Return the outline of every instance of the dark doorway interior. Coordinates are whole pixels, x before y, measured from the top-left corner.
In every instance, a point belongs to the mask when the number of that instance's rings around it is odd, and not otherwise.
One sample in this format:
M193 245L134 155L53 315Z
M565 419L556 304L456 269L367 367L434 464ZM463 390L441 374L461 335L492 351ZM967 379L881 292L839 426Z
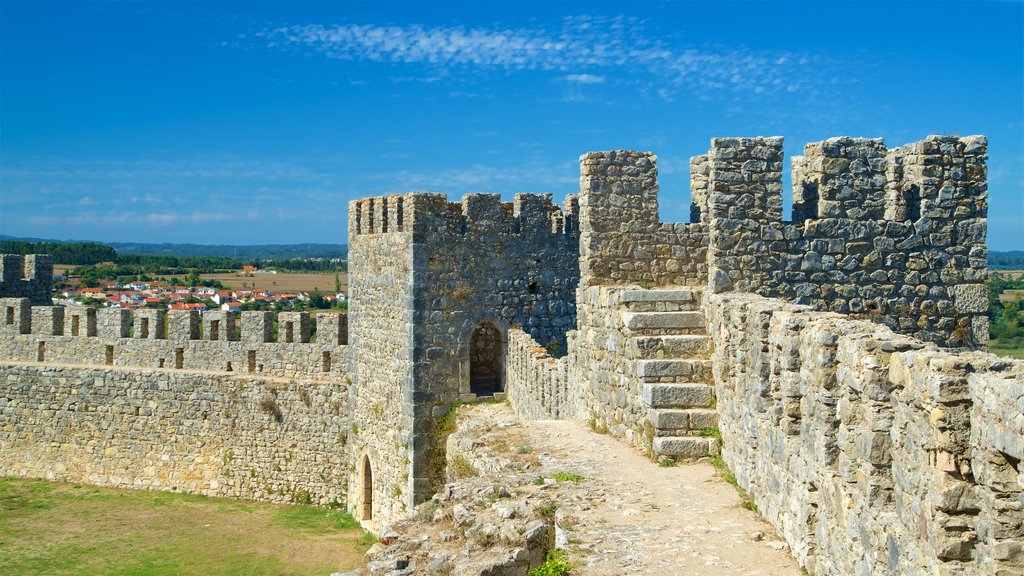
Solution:
M502 347L502 340L500 331L491 323L485 322L479 325L473 330L470 341L470 391L478 396L492 396L497 392L503 392Z
M373 508L373 478L371 464L368 457L364 455L363 466L363 479L362 486L363 492L361 516L361 520L372 520Z

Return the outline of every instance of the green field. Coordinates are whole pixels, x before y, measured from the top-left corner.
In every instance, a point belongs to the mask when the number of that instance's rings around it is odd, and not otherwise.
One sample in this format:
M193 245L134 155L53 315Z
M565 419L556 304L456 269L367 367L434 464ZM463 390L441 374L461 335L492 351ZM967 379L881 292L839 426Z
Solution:
M346 512L303 506L270 505L246 501L169 493L125 490L23 479L0 478L0 575L46 574L51 575L278 575L323 575L351 570L363 564L362 556L372 541Z

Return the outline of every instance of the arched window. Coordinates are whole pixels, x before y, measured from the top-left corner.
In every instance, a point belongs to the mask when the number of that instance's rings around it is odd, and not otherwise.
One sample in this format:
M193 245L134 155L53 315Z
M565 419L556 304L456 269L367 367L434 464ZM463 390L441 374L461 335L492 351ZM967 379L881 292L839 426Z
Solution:
M368 456L364 456L363 462L362 479L362 501L361 520L372 520L373 512L373 477L371 464Z
M489 322L484 322L475 327L471 335L469 348L470 362L470 391L478 396L493 396L496 392L504 391L502 358L503 354L501 333L496 326Z

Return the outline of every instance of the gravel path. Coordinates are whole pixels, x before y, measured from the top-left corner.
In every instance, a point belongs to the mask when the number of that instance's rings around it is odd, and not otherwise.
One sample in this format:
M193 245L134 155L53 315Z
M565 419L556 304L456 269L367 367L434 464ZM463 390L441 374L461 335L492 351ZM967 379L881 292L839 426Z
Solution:
M771 526L754 512L741 508L737 490L719 478L709 463L685 464L663 469L631 447L609 436L597 434L581 423L565 421L538 421L520 427L539 456L545 475L560 471L574 472L586 477L579 490L572 490L559 507L560 523L572 525L567 531L570 557L577 567L573 574L601 576L643 574L799 575L801 570Z

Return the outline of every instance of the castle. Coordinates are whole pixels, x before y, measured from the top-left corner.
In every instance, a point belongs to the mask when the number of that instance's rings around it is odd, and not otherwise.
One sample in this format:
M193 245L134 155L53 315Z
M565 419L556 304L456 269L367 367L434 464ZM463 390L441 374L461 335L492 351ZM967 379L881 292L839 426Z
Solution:
M933 137L891 150L879 139L835 138L807 145L803 156L792 158L793 221L782 221L782 138L715 138L708 153L691 159L691 223L659 222L657 165L654 154L631 151L592 152L581 157L580 193L555 207L549 195L518 195L508 204L495 195L471 194L454 204L441 194L415 193L362 199L349 204L350 303L348 317L323 314L293 313L280 313L274 335L271 313L181 312L102 310L48 306L49 263L46 258L4 256L0 300L0 473L287 502L344 502L367 527L377 531L430 497L444 482L444 453L436 428L455 401L505 395L521 419L585 420L652 456L691 459L719 453L805 566L819 574L1016 574L1024 565L1024 404L1024 364L980 352L987 339L986 243L987 186L985 137ZM722 441L701 431L720 428Z

